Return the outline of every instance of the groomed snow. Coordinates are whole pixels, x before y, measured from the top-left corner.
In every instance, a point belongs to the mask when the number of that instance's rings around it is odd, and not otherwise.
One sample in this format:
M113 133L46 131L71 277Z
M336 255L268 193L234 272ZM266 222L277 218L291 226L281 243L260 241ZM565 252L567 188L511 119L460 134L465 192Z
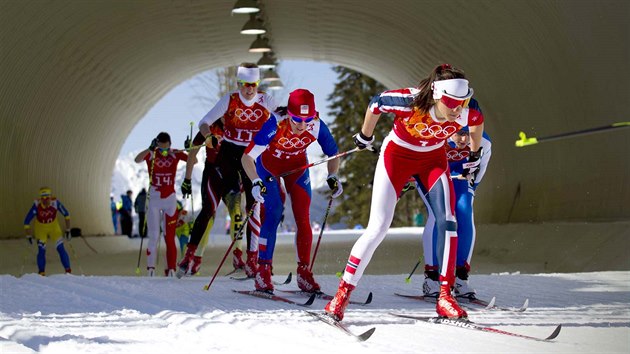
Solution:
M362 332L375 325L377 331L367 342L359 343L335 329L304 314L302 307L233 293L232 289L253 289L252 281L236 281L220 276L208 291L202 290L209 277L196 277L184 279L111 276L52 275L47 277L32 274L16 277L9 275L0 276L1 301L0 308L0 353L7 353L218 353L540 353L630 353L630 272L596 272L573 274L508 274L474 275L471 280L481 298L496 296L498 306L520 306L527 297L531 307L524 313L470 310L469 317L479 323L530 336L547 337L558 323L563 325L561 334L553 342L542 342L402 319L387 314L394 311L426 315L434 315L434 305L394 296L393 292L418 293L422 277L416 274L409 285L404 282L406 275L365 275L353 295L352 300L364 300L370 290L374 295L373 303L366 306L350 305L344 321L353 332ZM317 279L327 293L334 293L338 280L334 275L318 275ZM322 310L326 302L317 299L311 309ZM297 289L294 282L276 289ZM306 301L305 297L290 295L293 300ZM278 281L287 275L277 274Z

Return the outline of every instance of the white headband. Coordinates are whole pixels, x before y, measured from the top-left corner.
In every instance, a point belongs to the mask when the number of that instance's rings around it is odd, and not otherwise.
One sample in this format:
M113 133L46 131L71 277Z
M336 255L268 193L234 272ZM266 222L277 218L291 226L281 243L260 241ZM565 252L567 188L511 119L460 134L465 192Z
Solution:
M252 68L238 67L237 72L237 80L238 80L251 83L258 82L260 78L260 73L259 68Z
M469 81L465 79L449 79L447 80L434 81L432 84L433 96L434 99L440 99L444 95L456 99L463 100L472 97L473 93L473 89L468 87Z

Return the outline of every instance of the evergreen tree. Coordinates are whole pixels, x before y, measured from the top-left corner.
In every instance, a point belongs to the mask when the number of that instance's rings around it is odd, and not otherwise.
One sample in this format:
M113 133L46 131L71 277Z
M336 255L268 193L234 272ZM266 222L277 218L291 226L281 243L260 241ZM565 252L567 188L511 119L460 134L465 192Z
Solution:
M328 98L331 114L334 118L334 122L328 125L338 144L340 151L345 151L355 148L353 135L360 131L365 113L369 103L373 96L385 90L384 86L372 78L350 69L340 66L336 66L332 68L338 75L334 90ZM337 206L331 213L329 223L341 222L351 227L357 224L367 226L370 211L373 179L378 155L365 150L348 155L341 160L339 176L343 182L344 192L336 202ZM403 194L397 206L392 226L409 226L414 225L414 216L424 208L422 201L415 190ZM392 129L392 115L382 114L374 132L376 146L380 146L382 141Z

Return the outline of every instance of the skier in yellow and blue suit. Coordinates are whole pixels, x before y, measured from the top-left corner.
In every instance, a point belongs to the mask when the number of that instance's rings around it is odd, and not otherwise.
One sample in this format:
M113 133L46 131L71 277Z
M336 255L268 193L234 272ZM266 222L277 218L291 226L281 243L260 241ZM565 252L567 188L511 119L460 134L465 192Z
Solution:
M39 191L39 198L35 200L27 214L24 221L24 227L29 243L33 245L33 235L36 238L38 247L37 261L39 274L45 276L46 256L46 243L48 239L55 243L62 264L66 273L71 273L70 259L64 247L61 228L57 220L57 212L61 213L65 218L66 231L65 232L65 237L70 240L70 218L69 213L62 203L53 196L50 188L42 187ZM35 218L33 230L31 230L31 221Z

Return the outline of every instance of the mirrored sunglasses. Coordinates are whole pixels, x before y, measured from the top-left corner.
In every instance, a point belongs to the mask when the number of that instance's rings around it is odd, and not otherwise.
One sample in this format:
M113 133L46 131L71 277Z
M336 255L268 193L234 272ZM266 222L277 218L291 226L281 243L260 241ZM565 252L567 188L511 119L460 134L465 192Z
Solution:
M308 123L314 120L316 118L314 117L308 117L304 118L296 116L290 115L293 121L297 123L303 123L301 122Z
M470 99L471 98L469 98L462 100L455 99L445 95L443 95L440 99L441 102L450 109L454 109L460 106L463 108L467 107L469 103Z
M252 82L248 82L240 80L237 82L239 83L245 87L254 87L254 88L258 86L260 81Z

